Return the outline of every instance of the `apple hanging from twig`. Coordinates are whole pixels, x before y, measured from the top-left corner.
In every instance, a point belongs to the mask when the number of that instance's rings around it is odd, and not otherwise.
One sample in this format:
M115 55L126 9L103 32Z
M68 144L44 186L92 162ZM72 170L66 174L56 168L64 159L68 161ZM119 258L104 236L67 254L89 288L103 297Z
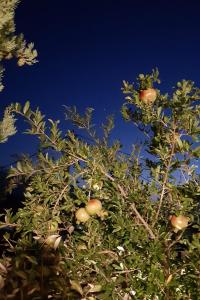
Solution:
M75 216L76 216L77 223L81 223L80 222L84 223L88 221L90 217L90 216L86 210L85 208L79 208L76 212Z
M173 215L174 216L170 216L170 220L171 224L175 229L176 233L178 230L182 230L188 226L189 218L182 215L177 216Z
M94 215L99 213L102 209L102 204L100 200L96 199L90 199L87 204L85 208L88 214L90 215Z
M157 97L157 93L155 89L153 88L147 88L149 89L142 90L140 91L139 96L140 99L143 103L148 104L153 104Z

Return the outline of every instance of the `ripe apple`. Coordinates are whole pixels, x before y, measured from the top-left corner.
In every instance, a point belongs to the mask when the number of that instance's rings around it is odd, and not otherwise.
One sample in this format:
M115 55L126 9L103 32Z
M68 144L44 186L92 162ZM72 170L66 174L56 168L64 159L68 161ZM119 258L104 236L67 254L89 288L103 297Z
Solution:
M176 216L174 215L170 217L170 220L173 227L178 230L181 230L187 227L188 226L189 218L182 215Z
M99 213L102 209L102 204L100 200L96 199L90 199L87 204L85 208L88 214L90 215L94 215Z
M80 223L80 222L84 223L88 221L90 217L88 213L85 208L79 208L76 212L75 217L76 215L77 222Z
M147 104L151 104L155 101L157 97L157 93L155 89L153 88L149 88L145 90L141 90L139 96L140 100L144 103Z

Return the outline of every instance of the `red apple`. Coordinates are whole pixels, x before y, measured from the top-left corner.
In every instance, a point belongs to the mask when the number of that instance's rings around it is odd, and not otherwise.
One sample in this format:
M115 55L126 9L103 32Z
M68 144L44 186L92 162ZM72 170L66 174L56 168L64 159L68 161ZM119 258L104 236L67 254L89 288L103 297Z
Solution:
M187 227L188 226L189 218L182 215L177 216L173 215L174 216L171 216L170 220L173 227L179 230L181 230Z
M146 104L151 104L155 101L157 97L157 93L155 89L153 88L149 88L145 90L141 90L139 96L140 100Z
M90 200L89 200L85 208L88 214L90 215L94 215L99 213L102 209L102 204L100 200L96 199L92 199Z

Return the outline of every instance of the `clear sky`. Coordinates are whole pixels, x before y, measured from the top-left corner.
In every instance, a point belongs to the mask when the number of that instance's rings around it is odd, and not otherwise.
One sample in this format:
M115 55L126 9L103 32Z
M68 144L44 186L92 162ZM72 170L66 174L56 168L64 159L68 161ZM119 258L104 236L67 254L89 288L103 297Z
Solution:
M128 146L139 138L139 134L132 124L124 124L119 112L123 100L123 96L120 90L123 80L134 81L135 77L140 73L150 72L152 68L158 67L162 82L161 89L164 93L180 79L192 79L200 86L200 20L199 16L200 2L196 0L186 1L171 1L145 0L141 1L111 0L75 0L71 1L65 0L56 1L50 0L23 0L18 8L16 15L16 24L17 32L23 32L28 41L33 41L39 54L39 63L31 67L18 68L15 62L9 62L6 66L6 76L4 77L5 89L0 95L0 103L1 113L7 104L14 101L23 102L29 99L34 109L39 106L48 118L63 120L63 128L67 131L68 123L64 121L64 115L62 105L76 105L81 112L88 106L94 107L94 123L100 125L108 114L115 113L116 117L116 128L114 132L114 137L118 136L125 146L125 150L131 150ZM0 165L4 165L12 161L11 154L24 152L33 153L36 149L36 141L31 137L25 137L19 133L6 143L1 145ZM24 124L20 121L16 124L20 132L24 128Z

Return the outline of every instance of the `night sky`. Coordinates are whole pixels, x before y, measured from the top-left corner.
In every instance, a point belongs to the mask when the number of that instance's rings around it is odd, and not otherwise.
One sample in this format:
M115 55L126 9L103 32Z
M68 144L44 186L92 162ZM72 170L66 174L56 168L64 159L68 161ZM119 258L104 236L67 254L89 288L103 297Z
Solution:
M69 124L64 119L64 110L62 105L76 105L81 113L87 106L94 107L94 123L98 126L103 122L108 114L114 113L116 117L116 127L113 133L114 138L118 137L124 145L124 151L130 151L130 145L139 139L139 134L133 125L124 123L119 112L123 101L123 96L121 90L122 80L134 81L136 76L140 73L150 72L154 68L158 66L162 83L160 87L161 91L166 92L178 81L182 79L191 79L200 87L200 20L199 16L200 6L200 1L146 1L79 0L75 1L62 0L58 1L48 0L23 0L16 11L16 27L18 33L23 32L27 41L34 42L39 55L39 63L31 67L18 68L15 61L6 62L6 71L4 79L5 89L0 95L1 116L5 107L11 102L17 101L23 103L29 99L33 108L39 107L48 118L61 119L63 129L67 131ZM31 154L36 151L36 139L30 136L25 136L19 133L9 139L7 143L1 145L0 165L8 164L14 160L12 154L26 152ZM25 127L24 122L18 121L17 126L20 133Z

